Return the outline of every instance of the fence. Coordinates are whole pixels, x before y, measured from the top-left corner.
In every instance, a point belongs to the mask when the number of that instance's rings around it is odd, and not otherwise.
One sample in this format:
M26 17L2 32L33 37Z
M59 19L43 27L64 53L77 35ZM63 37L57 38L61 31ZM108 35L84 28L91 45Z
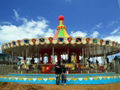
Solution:
M14 63L9 63L7 64L0 64L0 75L15 74L32 74L47 73L55 73L55 65L53 64L34 64L28 65L24 64L22 65L18 65ZM120 71L118 71L120 67L117 67L120 65L114 66L112 65L111 67L104 69L104 66L103 68L99 67L100 68L94 68L86 67L82 65L78 64L81 66L78 66L74 64L66 64L66 67L70 74L71 73L96 73L111 72L115 72L120 73Z

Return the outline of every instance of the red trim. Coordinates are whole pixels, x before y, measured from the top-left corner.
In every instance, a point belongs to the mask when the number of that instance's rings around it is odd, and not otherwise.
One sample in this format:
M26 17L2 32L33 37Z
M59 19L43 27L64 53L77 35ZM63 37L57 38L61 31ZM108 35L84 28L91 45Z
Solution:
M67 39L69 43L72 41L72 38L70 37L68 38Z
M35 44L36 43L36 39L32 39L33 44Z

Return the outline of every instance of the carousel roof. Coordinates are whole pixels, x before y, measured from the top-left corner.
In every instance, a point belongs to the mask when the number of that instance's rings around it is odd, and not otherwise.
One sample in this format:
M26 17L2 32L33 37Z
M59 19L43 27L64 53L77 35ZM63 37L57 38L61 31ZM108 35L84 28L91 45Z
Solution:
M66 38L70 37L67 32L66 30L66 26L64 24L64 16L59 16L58 18L59 22L59 26L57 27L57 31L55 35L54 34L54 38L62 37L66 37Z
M82 48L86 49L86 53L85 54L91 53L90 54L91 56L98 55L96 56L100 56L104 55L104 50L107 50L105 51L108 55L120 52L120 44L114 41L98 39L96 38L88 38L76 37L74 38L69 36L66 30L66 28L64 24L64 16L59 16L59 26L57 27L57 31L55 35L52 37L42 38L38 38L26 39L13 41L6 43L5 42L2 46L2 51L7 54L11 54L12 52L13 51L14 51L14 55L20 55L19 53L23 51L24 51L23 54L26 53L26 49L28 49L28 56L32 56L30 55L34 53L37 54L39 52L47 51L52 52L52 47L54 47L56 51L54 52L58 52L60 49L64 54L63 50L64 51L67 49L65 48L70 48L68 49L72 51L70 52L82 52Z

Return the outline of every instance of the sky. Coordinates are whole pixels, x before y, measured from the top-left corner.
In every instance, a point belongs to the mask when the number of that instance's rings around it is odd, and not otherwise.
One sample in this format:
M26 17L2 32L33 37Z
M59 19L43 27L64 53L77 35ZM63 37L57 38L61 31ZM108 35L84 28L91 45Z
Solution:
M62 15L66 18L65 19L64 25L65 24L67 28L67 32L68 32L70 36L75 37L75 36L88 37L95 38L106 39L115 41L120 42L120 0L0 0L0 45L1 47L2 43L8 42L13 40L17 40L27 38L32 38L47 37L52 36L54 35L56 31L56 27L58 26L58 16Z

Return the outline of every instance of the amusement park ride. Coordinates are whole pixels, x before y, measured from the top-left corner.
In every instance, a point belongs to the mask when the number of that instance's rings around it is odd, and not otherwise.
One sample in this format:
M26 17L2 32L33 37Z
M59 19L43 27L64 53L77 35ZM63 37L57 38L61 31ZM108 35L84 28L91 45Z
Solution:
M2 81L15 82L28 83L32 83L33 80L35 84L55 84L55 81L54 68L58 61L59 62L64 63L69 72L67 79L67 84L103 84L108 83L119 82L120 80L120 76L117 74L113 72L111 68L114 68L114 65L111 65L107 57L107 56L115 54L120 52L120 44L114 41L106 40L102 40L95 38L91 38L73 37L69 36L69 35L66 30L66 26L64 24L64 16L60 16L58 17L59 21L59 26L57 27L57 31L55 35L53 37L41 38L26 39L9 42L2 45L2 51L7 54L10 54L14 56L25 57L32 57L32 59L37 58L39 59L39 63L32 63L32 67L33 69L37 67L38 71L34 73L25 62L20 69L13 73L8 73L8 75L2 76L1 76L0 80ZM107 62L103 64L105 65L100 66L98 62L92 64L89 59L95 57L100 57L98 56L104 57L103 62ZM48 60L47 64L44 63L44 57L47 56ZM19 70L22 71L22 74L18 74ZM63 60L62 55L66 56ZM55 60L55 56L57 57L57 61ZM27 59L23 61L27 62ZM25 76L22 79L21 76ZM40 61L40 56L42 58ZM90 74L86 74L87 73L92 73ZM108 72L110 73L105 73ZM83 73L85 74L81 74L82 73ZM95 82L92 81L94 80Z

